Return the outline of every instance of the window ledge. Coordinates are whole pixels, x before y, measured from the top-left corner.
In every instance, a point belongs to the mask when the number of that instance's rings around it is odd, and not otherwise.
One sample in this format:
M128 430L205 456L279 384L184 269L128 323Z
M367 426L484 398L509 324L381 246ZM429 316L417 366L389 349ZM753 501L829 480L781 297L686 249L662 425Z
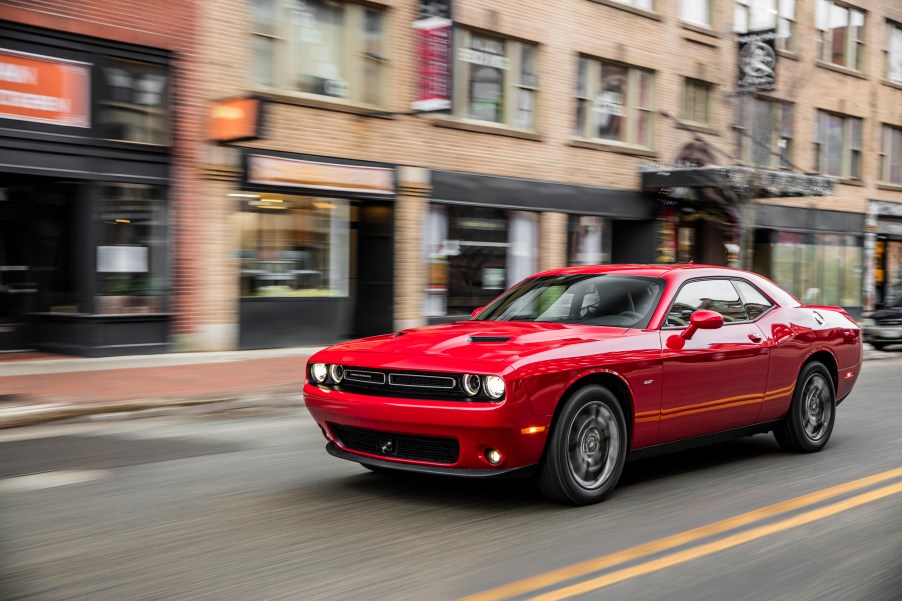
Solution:
M658 21L663 21L663 18L659 14L612 0L589 0L591 1L606 6L627 12L653 20Z
M680 27L686 30L719 39L723 37L720 33L706 26L702 26L682 21L680 23Z
M542 141L543 137L539 134L535 132L514 128L501 124L497 124L485 122L475 122L467 121L452 117L444 116L435 116L433 119L433 125L452 129L456 129L470 132L504 136L527 140L538 141Z
M677 129L717 136L721 135L719 131L711 126L692 122L680 121L675 126Z
M888 79L884 79L883 81L882 79L882 84L890 87L902 90L902 82L896 82Z
M385 107L382 107L324 96L275 89L264 87L251 87L252 93L269 101L283 104L329 110L382 119L394 119Z
M816 64L819 67L839 73L862 79L867 80L868 76L861 72L849 68L818 60L817 59Z
M795 61L800 61L800 56L796 53L792 51L784 50L779 50L778 48L777 53L779 57L784 58Z
M884 183L877 183L876 186L878 189L885 190L902 192L902 184Z
M574 138L567 145L578 148L611 152L632 156L651 158L658 158L658 152L647 148L602 142L580 138Z
M837 178L836 180L838 184L858 187L865 187L863 181L859 179L845 178Z

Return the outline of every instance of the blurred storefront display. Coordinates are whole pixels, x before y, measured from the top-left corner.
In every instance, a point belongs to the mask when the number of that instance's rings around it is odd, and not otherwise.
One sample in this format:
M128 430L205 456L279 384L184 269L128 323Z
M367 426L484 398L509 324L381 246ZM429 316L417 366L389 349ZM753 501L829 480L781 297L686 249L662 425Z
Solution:
M874 308L878 309L888 306L892 306L898 299L902 298L902 206L897 203L875 200L871 200L870 208L876 218L874 231L875 237L875 243L873 265L873 286L875 293Z
M243 151L241 188L228 195L237 202L236 227L240 234L238 257L240 290L239 309L239 348L260 348L331 342L344 337L382 333L392 329L393 203L395 199L395 169L388 165L249 149Z
M169 322L169 203L171 142L170 57L168 51L4 22L0 24L3 104L0 108L0 221L0 350L36 349L90 356L156 352L168 350Z

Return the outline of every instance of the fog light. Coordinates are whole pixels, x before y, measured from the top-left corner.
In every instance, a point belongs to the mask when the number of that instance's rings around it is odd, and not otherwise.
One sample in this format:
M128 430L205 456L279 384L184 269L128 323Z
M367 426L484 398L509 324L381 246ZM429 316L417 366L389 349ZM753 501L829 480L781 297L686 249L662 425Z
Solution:
M474 396L478 393L480 386L480 379L477 375L469 374L465 374L462 378L462 385L464 390L468 396Z
M503 379L498 376L486 376L484 379L484 388L488 396L493 399L499 399L504 395L505 389L505 384Z
M486 449L485 454L486 459L492 464L496 465L500 464L503 458L501 453L495 449Z
M312 379L317 383L322 383L326 380L328 373L327 365L323 363L314 363L311 367L310 372Z
M332 379L336 384L340 383L343 379L343 367L340 365L334 364L329 367L329 373Z

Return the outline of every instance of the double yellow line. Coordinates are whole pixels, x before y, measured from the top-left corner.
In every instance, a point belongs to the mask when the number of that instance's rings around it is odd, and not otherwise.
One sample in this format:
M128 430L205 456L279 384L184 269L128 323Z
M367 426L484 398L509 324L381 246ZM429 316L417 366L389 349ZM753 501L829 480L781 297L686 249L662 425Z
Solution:
M632 561L778 516L891 480L902 478L902 468L898 468L804 495L684 532L505 585L466 597L460 601L498 601L529 594ZM651 560L531 597L531 601L554 601L584 594L622 581L654 572L705 556L785 530L813 522L894 494L902 492L902 480L799 514L666 555Z

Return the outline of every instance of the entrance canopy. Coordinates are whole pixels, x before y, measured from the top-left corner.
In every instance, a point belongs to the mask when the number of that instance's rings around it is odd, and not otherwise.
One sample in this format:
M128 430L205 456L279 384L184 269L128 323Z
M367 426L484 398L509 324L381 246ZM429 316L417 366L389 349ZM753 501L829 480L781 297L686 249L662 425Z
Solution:
M676 164L671 166L663 165L644 165L640 168L643 191L667 193L680 188L714 188L732 191L741 198L795 197L810 196L832 196L835 192L835 181L828 177L741 166L731 166L711 165L701 166Z

